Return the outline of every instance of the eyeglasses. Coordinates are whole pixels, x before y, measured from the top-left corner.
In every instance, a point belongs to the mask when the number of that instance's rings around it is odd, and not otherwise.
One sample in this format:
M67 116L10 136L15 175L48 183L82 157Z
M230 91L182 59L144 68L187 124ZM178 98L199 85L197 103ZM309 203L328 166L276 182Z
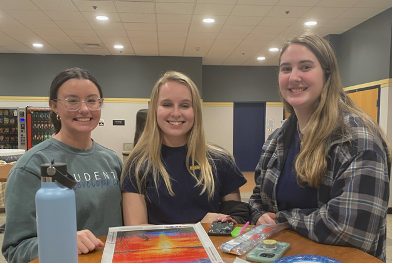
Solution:
M64 99L55 99L52 101L61 101L64 106L70 111L77 111L81 108L82 102L84 102L89 110L94 111L101 109L103 102L104 98L95 98L97 97L88 98L84 101L74 97L67 97Z

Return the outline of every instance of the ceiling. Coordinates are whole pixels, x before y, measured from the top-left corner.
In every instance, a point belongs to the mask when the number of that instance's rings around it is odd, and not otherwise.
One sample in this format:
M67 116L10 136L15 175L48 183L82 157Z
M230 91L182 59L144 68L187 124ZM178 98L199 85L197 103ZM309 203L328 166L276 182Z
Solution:
M392 0L93 0L0 0L0 53L80 54L111 55L166 56L202 57L203 65L242 65L247 66L278 65L278 52L270 52L268 48L275 47L280 48L284 40L305 30L304 22L312 20L319 22L316 26L308 27L323 36L330 34L340 34L385 10L392 7ZM110 18L106 21L96 21L96 15L104 15ZM201 19L214 18L216 22L212 24L204 24ZM40 43L44 46L40 48L33 47L32 43ZM117 43L124 46L120 51L114 48ZM259 56L265 57L265 61L256 61Z

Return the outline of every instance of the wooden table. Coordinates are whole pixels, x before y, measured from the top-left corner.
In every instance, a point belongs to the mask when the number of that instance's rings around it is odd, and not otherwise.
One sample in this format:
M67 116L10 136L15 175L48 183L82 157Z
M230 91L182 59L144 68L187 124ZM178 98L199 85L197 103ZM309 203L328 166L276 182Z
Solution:
M284 256L308 254L326 256L335 259L344 263L383 263L382 261L358 249L348 247L325 245L317 243L296 233L296 232L288 230L283 230L273 237L270 238L278 241L290 243L290 248L284 255ZM79 263L100 263L104 248L102 247L87 254L79 255L78 259ZM222 260L227 263L233 263L234 259L237 257L246 260L246 253L240 256L224 253L220 253ZM210 236L210 238L216 248L223 243L231 239L231 236ZM211 224L202 224L206 232L207 232ZM98 237L105 243L107 235ZM38 259L31 261L37 263Z

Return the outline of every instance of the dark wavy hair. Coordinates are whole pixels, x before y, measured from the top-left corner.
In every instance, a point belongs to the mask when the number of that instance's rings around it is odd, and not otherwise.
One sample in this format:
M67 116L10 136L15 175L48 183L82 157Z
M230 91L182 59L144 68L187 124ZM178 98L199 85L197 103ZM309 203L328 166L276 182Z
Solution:
M103 95L101 87L95 78L88 70L76 67L72 67L74 68L69 68L62 71L57 74L53 80L51 84L50 90L49 101L57 99L57 94L60 87L67 81L71 79L89 80L95 84L99 91L100 98L103 98ZM60 131L61 127L61 121L57 119L57 114L51 110L50 118L52 123L54 127L54 133L56 134Z
M134 140L133 146L135 146L137 143L140 137L143 132L146 122L147 119L148 109L141 109L137 112L136 119L136 124Z

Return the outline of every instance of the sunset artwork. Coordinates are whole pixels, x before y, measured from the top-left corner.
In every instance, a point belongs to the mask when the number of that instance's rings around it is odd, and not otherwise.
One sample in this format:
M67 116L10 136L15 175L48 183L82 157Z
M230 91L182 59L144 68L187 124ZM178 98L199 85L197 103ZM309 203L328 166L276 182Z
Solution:
M185 227L183 228L167 228L151 230L117 231L117 233L112 262L115 263L158 263L162 262L167 263L186 263L188 262L207 263L211 261L193 227Z

